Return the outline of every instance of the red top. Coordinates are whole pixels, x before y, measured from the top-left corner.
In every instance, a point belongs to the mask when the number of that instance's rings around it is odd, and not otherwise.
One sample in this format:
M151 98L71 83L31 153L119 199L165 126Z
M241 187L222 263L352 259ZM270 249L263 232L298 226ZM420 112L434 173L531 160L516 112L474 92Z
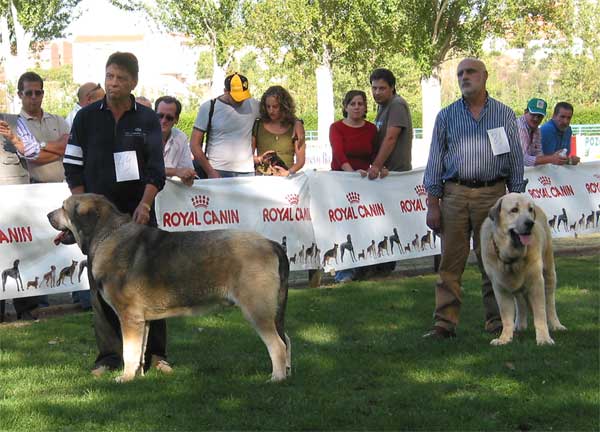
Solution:
M331 124L330 131L330 141L332 148L332 161L331 166L332 170L341 171L341 166L346 162L350 164L354 170L361 169L368 170L372 161L375 156L374 147L374 142L377 132L376 126L366 120L364 125L358 128L350 127L340 120Z

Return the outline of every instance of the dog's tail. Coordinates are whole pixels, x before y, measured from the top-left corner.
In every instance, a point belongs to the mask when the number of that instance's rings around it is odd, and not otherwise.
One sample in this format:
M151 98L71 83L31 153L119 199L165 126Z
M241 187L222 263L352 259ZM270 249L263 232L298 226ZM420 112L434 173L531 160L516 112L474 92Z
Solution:
M278 270L280 281L278 296L278 304L275 323L278 334L287 346L287 338L285 334L285 313L287 304L288 292L289 266L289 261L285 252L279 243L271 241L274 251L278 258L279 263Z

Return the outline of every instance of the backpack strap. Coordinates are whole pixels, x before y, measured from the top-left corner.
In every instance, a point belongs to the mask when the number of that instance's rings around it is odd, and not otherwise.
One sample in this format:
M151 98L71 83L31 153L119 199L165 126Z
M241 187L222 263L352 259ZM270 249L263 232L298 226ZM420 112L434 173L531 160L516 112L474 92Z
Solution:
M204 148L207 148L208 140L209 133L211 128L212 122L216 101L218 99L214 98L216 99L211 99L207 126L205 133L204 132L203 143L207 146Z
M261 118L256 118L253 124L252 131L252 136L257 137L259 127L261 120Z

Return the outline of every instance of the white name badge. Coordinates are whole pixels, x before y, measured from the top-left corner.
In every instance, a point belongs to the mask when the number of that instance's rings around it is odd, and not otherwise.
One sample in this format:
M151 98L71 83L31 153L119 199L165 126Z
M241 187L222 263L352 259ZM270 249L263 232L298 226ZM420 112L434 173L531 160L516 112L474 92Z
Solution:
M119 182L138 180L140 179L139 170L137 160L137 156L135 151L126 151L122 152L114 153L114 160L116 176L116 181Z
M494 156L496 156L510 152L510 148L507 136L504 127L498 127L487 131L490 141L492 149Z

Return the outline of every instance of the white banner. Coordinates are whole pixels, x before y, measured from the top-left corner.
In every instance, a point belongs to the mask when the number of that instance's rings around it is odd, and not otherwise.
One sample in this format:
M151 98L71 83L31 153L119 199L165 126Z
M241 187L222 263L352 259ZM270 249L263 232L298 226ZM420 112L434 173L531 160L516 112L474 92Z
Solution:
M394 173L382 180L368 181L355 173L310 171L290 178L260 177L207 180L199 180L190 188L170 180L156 200L159 225L166 230L178 231L193 230L239 229L256 231L285 246L293 270L323 267L328 271L437 254L441 244L426 226L426 194L422 184L423 170L416 170L408 173ZM79 282L80 263L84 258L77 246L55 246L51 240L58 234L47 221L46 214L59 206L70 193L65 183L6 186L0 186L2 209L0 213L0 266L3 283L0 299L87 289L87 273L83 271ZM525 169L525 175L529 181L526 192L547 213L555 238L600 231L600 162L590 162L576 166L545 166ZM13 264L18 259L17 272ZM17 284L19 275L23 285Z
M87 281L87 272L83 271L79 283L79 266L85 258L77 245L54 245L53 240L58 233L48 222L47 213L61 206L64 199L71 195L65 183L40 184L0 186L0 200L2 207L0 214L0 268L2 272L2 289L0 293L0 299L25 297L37 295L74 291L89 288Z
M256 231L270 239L282 244L289 257L292 271L317 267L304 259L306 249L315 242L313 230L310 204L311 200L307 177L304 173L291 177L246 177L196 181L193 187L188 187L176 182L169 181L159 195L156 203L158 223L163 229L171 231L233 229Z

